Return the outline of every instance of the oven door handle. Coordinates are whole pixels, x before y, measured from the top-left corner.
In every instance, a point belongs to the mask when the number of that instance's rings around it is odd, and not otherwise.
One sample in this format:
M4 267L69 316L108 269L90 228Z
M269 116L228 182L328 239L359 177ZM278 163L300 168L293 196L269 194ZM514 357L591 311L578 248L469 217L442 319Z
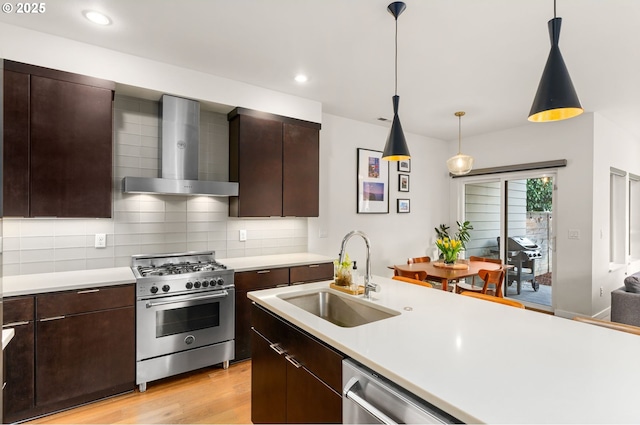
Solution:
M222 298L226 297L229 295L228 291L224 290L221 292L216 294L203 296L180 300L163 301L157 302L146 302L146 308L151 308L157 306L163 305L180 303L197 301L209 299Z

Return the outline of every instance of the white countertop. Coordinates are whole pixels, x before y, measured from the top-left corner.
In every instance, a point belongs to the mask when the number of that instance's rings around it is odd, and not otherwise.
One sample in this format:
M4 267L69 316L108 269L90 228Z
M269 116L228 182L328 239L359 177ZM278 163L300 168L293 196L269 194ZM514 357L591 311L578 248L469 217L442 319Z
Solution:
M637 336L528 310L524 310L375 276L375 281L383 289L374 295L373 303L401 312L398 316L353 328L342 328L315 316L279 298L279 294L302 293L328 287L329 281L296 286L249 292L249 298L436 406L465 422L480 423L640 423L640 412L637 407L640 399L640 340Z
M12 339L14 337L15 331L12 327L8 329L3 329L2 332L2 350L4 350L8 344Z
M222 259L215 259L221 263L237 272L256 270L267 268L288 267L318 263L333 262L334 258L332 258L322 255L310 253L293 253L291 254L270 255L249 257L242 257Z
M135 278L132 271L129 267L119 267L115 268L109 268L85 270L12 276L3 277L3 296L5 297L70 290L90 288L100 286L107 286L131 283L135 283Z

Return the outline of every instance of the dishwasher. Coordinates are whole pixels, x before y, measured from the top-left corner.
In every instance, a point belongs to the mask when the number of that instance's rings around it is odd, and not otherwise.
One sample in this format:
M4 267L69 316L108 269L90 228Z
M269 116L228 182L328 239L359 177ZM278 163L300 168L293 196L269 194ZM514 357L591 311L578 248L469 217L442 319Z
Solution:
M379 423L390 424L409 423L429 424L458 423L462 422L408 392L392 382L351 359L345 359L343 363L343 424L368 424Z

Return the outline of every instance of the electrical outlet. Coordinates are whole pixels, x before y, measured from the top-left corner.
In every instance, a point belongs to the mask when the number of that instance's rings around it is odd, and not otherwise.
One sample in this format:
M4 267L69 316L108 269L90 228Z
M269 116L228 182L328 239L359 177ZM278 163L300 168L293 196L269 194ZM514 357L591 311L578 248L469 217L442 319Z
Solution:
M95 234L95 248L106 248L106 234Z
M574 229L569 229L568 232L568 239L580 240L580 230Z
M603 295L603 287L600 287L600 297L604 296Z
M240 231L239 229L239 241L246 241L247 239L247 231L245 229L241 229Z

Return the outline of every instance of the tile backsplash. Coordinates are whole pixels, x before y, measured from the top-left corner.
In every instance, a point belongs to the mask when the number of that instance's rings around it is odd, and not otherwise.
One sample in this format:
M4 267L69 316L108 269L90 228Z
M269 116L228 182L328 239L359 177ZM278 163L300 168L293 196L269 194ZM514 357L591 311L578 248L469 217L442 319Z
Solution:
M2 223L4 276L24 274L129 266L131 261L131 255L155 253L215 250L217 258L224 258L302 252L307 251L307 218L293 218L237 219L228 217L228 198L133 194L123 194L121 188L123 176L158 177L158 154L159 132L158 102L116 95L114 106L114 148L113 215L111 219L3 218ZM228 122L224 114L201 110L199 179L228 181ZM94 248L96 233L107 234L107 248ZM247 241L239 242L239 232L242 228L247 231Z

